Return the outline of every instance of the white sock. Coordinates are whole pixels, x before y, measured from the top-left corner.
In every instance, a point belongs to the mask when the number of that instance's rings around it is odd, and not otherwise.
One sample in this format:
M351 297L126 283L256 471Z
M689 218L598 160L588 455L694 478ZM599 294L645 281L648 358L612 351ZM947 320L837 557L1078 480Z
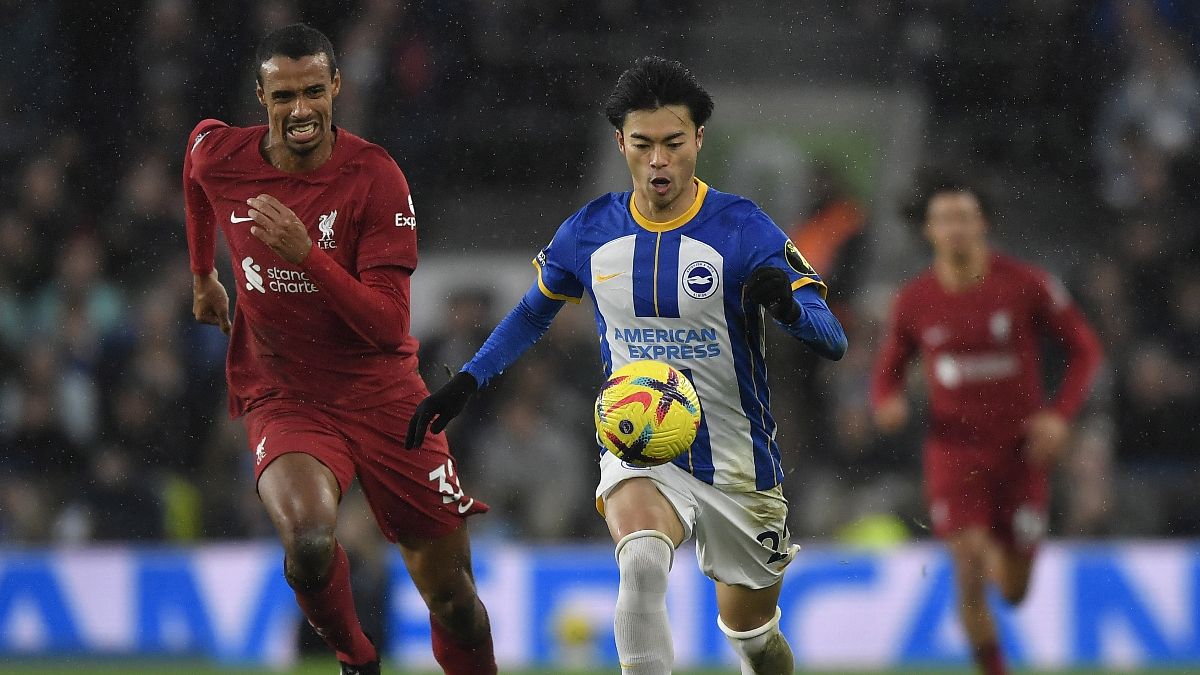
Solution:
M620 574L620 582L615 611L615 640L623 675L669 675L673 664L673 650L666 608L667 577L673 558L674 546L665 534L652 530L641 530L623 537L616 546L616 556Z
M719 627L740 658L742 675L779 675L792 672L793 659L790 647L778 627L781 611L777 606L774 618L762 626L748 631L735 631L727 627L719 615L717 621Z

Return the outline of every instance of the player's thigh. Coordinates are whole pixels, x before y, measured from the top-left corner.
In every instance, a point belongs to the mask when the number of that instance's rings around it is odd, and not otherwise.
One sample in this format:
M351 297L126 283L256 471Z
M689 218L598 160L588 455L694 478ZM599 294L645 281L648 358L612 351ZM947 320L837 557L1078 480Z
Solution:
M476 593L472 568L468 530L464 525L449 533L435 538L402 537L397 544L414 585L432 612L444 617L473 607Z
M764 589L776 586L782 578L785 569L794 559L797 549L792 547L787 524L788 505L780 487L765 491L743 492L726 492L696 480L695 493L699 506L699 515L696 521L696 545L698 564L705 575L720 583L749 590Z
M353 463L343 439L333 431L316 411L299 410L293 406L266 404L248 413L246 420L249 444L255 459L256 486L260 498L286 547L296 535L315 530L332 530L336 522L337 506L344 489L349 486L354 474Z
M1046 471L1028 462L1020 461L1005 468L1006 477L997 487L1001 494L996 508L995 525L999 539L1005 549L1006 557L1031 557L1046 535L1048 527L1049 477Z
M667 535L676 547L691 537L698 508L692 491L693 477L672 464L649 467L635 466L605 452L600 459L600 478L595 491L597 509L605 519L614 542L618 542L631 533L643 530L654 530Z
M1012 478L1006 482L1007 492L999 517L999 549L998 556L1001 562L1000 573L996 575L1002 594L1007 601L1014 604L1021 602L1027 593L1037 550L1047 531L1049 496L1049 477L1045 470L1026 462L1022 462L1014 467Z
M336 524L337 508L341 493L337 480L326 466L310 455L298 451L280 456L265 469L259 478L258 489L259 497L286 547L289 540L307 530L320 529L332 530Z
M644 530L653 530L667 535L677 548L685 539L685 528L675 509L656 483L649 478L630 478L620 482L604 497L604 513L607 526L614 542L618 542L629 534Z
M998 501L996 497L998 478L979 451L969 448L947 447L931 443L926 446L924 454L924 488L933 531L936 536L948 542L959 533L969 529L988 529L993 526Z
M715 582L719 614L723 623L732 630L741 632L750 631L765 625L775 617L782 586L782 579L771 586L755 589Z
M944 539L960 581L967 582L981 582L985 579L995 575L996 556L999 550L993 534L988 528L979 526L968 526L953 533Z

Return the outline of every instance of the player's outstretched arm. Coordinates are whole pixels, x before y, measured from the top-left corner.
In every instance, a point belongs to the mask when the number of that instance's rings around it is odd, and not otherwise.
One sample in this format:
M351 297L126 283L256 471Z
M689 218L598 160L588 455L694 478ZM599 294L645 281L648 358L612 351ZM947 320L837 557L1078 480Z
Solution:
M545 334L553 319L565 302L547 297L535 283L514 309L497 326L474 357L448 383L421 402L411 420L406 438L406 448L411 449L422 444L427 428L438 434L463 409L471 396L491 379L506 369Z
M473 375L461 370L447 383L424 399L417 407L410 421L406 436L405 447L410 450L422 443L428 429L437 434L444 430L450 420L462 412L470 398L478 390L478 384Z
M841 360L848 348L848 340L840 323L827 306L814 285L805 285L793 291L791 280L785 270L767 265L754 270L745 283L745 297L751 302L763 306L788 333L799 339L820 356L832 360Z

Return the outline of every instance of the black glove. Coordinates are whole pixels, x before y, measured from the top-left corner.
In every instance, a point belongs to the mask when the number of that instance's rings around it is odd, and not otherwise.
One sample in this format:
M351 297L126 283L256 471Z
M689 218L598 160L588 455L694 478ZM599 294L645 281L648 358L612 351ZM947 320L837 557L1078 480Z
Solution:
M436 434L441 432L453 418L460 414L470 398L478 389L477 380L470 374L463 371L458 373L442 387L424 399L417 407L410 421L406 436L405 447L410 450L421 445L424 440L427 428Z
M790 279L784 270L771 266L763 266L754 270L745 283L745 295L751 302L762 305L777 320L785 324L790 324L800 317L801 309L793 298Z

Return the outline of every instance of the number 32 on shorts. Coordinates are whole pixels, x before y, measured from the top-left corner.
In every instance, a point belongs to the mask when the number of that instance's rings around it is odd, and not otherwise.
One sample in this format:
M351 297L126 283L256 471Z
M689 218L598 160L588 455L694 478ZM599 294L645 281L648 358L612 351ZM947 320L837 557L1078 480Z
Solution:
M445 463L437 467L428 474L429 479L437 483L437 489L443 495L442 499L444 504L458 502L457 507L459 514L464 513L473 506L474 498L465 498L464 492L460 486L459 481L454 468L452 459L448 458Z

